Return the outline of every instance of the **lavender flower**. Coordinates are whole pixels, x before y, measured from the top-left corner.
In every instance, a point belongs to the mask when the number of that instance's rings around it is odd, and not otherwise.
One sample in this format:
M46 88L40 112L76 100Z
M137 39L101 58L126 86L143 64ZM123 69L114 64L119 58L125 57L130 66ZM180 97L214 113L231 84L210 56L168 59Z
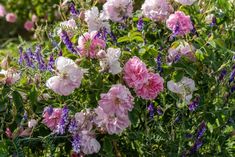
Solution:
M190 152L192 153L190 154L193 154L197 152L202 145L203 144L202 141L198 140L196 140L196 141L192 147Z
M81 139L80 136L77 134L73 136L72 143L72 147L74 152L79 153L81 148L81 141L80 143Z
M216 25L217 21L216 17L214 17L213 16L212 21L210 25L210 27L214 27Z
M54 70L53 69L53 66L55 62L53 55L52 53L50 56L50 57L49 61L47 65L47 69L50 71Z
M26 52L29 58L33 61L36 59L34 54L33 54L31 49L29 47L27 50L26 48Z
M72 16L76 16L80 13L76 10L75 6L73 2L71 2L69 6L71 16L72 14Z
M116 43L117 41L117 39L114 33L111 31L110 33L110 37L112 40L112 41Z
M23 58L26 63L27 66L30 67L34 67L34 66L30 58L27 53L24 53Z
M188 106L189 110L191 111L195 111L199 104L200 98L198 95Z
M61 37L63 42L66 46L69 51L74 54L77 54L77 52L73 45L73 44L69 38L69 37L66 31L63 30L61 33Z
M75 134L76 133L78 129L78 125L76 120L74 117L70 122L68 131L73 134Z
M230 75L229 82L230 83L234 81L235 73L235 69L234 67Z
M153 103L150 103L147 109L148 109L151 120L154 116L154 111L155 113L154 109L155 111Z
M56 133L60 134L64 134L65 133L65 129L69 122L69 110L67 106L64 106L62 110L61 118L59 123L57 127Z
M19 47L19 52L20 56L18 62L21 66L23 63L23 58L24 60L23 55L23 48L21 47Z
M44 109L47 109L43 112L47 112L49 116L52 115L52 114L54 110L52 106L51 105L48 107Z
M137 23L137 27L138 31L142 31L144 27L144 25L142 17L140 18L139 19Z
M206 123L203 121L200 125L198 130L197 133L197 137L196 135L197 139L200 139L202 137L206 130Z
M58 55L61 56L63 56L63 54L62 50L60 50Z
M225 69L223 69L220 74L219 79L219 81L222 81L227 73L227 70Z
M41 54L41 46L37 45L35 51L36 61L37 59L38 65L40 70L43 71L47 69L44 60L43 62L43 58Z
M160 73L162 72L162 65L161 58L161 54L159 54L155 60L155 61L157 64L157 68Z
M163 113L162 109L159 105L157 108L157 111L158 115L162 115Z
M231 88L231 92L232 94L235 90L235 86L234 84Z

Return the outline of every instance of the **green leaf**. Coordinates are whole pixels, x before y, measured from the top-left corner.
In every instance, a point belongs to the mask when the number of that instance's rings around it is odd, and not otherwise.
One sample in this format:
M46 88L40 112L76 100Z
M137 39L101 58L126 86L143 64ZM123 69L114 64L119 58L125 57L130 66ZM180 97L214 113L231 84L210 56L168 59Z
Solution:
M22 97L19 92L15 91L14 90L12 94L13 98L13 101L17 109L18 114L19 113L23 112L24 106L23 105L23 101Z
M202 51L199 49L197 49L195 54L197 59L201 61L205 60L204 59L204 56Z
M129 37L127 36L122 37L118 38L117 42L120 43L129 41Z

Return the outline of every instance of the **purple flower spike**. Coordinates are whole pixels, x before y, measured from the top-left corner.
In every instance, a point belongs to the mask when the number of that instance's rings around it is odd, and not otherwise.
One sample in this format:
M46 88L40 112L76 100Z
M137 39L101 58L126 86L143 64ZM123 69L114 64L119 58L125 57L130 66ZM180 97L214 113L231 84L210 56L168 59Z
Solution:
M157 68L160 73L162 72L162 65L161 58L161 54L159 54L155 60L155 61L157 64Z
M68 125L69 121L69 110L67 106L64 106L62 110L61 119L57 127L56 133L60 134L64 134L65 132L66 126Z
M200 97L199 96L195 98L188 106L188 107L191 112L196 110L196 109L198 106L200 101Z
M116 43L117 41L117 39L114 33L111 31L110 33L110 37L112 40L112 41Z
M27 66L30 67L34 67L34 66L30 58L27 53L24 53L23 58L26 63Z
M158 105L157 110L158 115L162 115L163 113L163 111L161 107L159 106Z
M230 83L234 81L235 73L235 69L234 67L230 75L229 82Z
M217 22L217 20L215 16L214 18L213 16L212 21L210 25L212 27L216 26Z
M206 123L204 121L200 124L197 134L197 139L200 139L202 137L206 130Z
M69 6L71 16L72 14L72 16L76 16L80 13L76 10L75 6L73 2L71 2Z
M219 81L222 81L227 73L227 70L225 69L223 69L220 74L219 79Z
M37 45L35 49L35 53L36 59L38 63L39 68L42 72L43 71L47 69L45 63L41 54L41 49L42 51L41 46Z
M53 66L55 62L53 55L52 53L50 56L50 57L47 67L48 70L51 71L52 71L54 66Z
M24 60L23 55L23 48L21 47L19 47L19 52L20 56L18 62L21 66L23 63L23 58Z
M81 142L80 136L77 134L73 136L72 143L72 147L74 152L79 153L80 151L81 145L80 140Z
M139 19L137 25L137 27L138 31L142 31L144 27L144 25L142 17L140 18Z
M73 44L70 39L66 31L63 30L61 33L61 37L63 42L69 51L74 54L77 54L77 52L73 45Z
M154 109L155 111L153 103L150 103L147 109L148 109L151 120L154 116L154 111L155 113Z
M192 147L190 152L192 153L190 154L193 154L197 152L202 145L203 144L202 141L198 140L197 140Z
M72 134L75 134L78 130L78 126L77 122L75 118L73 118L70 122L68 131Z

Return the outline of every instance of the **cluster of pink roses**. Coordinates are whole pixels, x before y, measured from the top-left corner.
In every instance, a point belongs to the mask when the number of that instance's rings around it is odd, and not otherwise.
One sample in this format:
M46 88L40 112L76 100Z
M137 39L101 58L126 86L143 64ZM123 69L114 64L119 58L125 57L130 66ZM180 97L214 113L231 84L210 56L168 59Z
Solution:
M156 73L149 72L146 66L138 57L134 56L133 58L129 59L129 61L125 64L124 69L124 79L128 86L134 89L137 95L144 99L150 100L155 99L160 92L163 91L164 87L163 86L164 81L162 77L158 74Z
M17 20L17 16L16 14L11 12L9 13L8 14L4 6L0 4L0 17L4 17L5 16L6 21L10 23L15 23ZM34 24L37 20L37 16L35 15L33 15L31 20L28 20L24 23L24 27L27 31L31 31L33 29L34 25Z

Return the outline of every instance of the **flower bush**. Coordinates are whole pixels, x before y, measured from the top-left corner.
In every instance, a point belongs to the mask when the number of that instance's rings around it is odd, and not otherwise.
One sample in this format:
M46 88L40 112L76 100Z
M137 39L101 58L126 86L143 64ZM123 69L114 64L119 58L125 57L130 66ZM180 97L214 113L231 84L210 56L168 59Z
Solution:
M235 75L235 20L234 1L217 0L213 1L181 0L148 0L142 1L126 0L86 1L78 0L70 1L66 0L59 5L62 20L53 19L50 25L35 27L36 38L31 41L26 41L22 38L16 43L3 44L4 50L0 50L2 58L0 76L1 89L0 102L1 138L0 152L2 156L131 156L233 156L235 152L235 113L234 109ZM31 31L33 19L25 22L24 28ZM0 18L6 15L4 7L0 5ZM9 22L15 19L9 16Z

